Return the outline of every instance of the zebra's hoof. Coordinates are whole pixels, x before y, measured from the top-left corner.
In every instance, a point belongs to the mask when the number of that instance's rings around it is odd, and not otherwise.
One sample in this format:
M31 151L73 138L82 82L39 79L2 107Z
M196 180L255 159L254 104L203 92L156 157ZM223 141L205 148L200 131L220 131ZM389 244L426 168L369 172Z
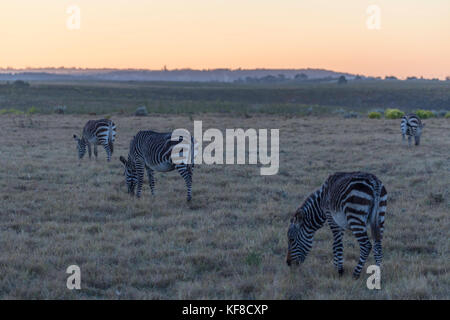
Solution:
M353 279L355 280L359 279L360 275L359 273L353 273Z
M188 199L187 197L187 202L190 202L191 200L190 196Z
M342 269L338 269L339 278L340 277L342 277L344 273L344 270Z

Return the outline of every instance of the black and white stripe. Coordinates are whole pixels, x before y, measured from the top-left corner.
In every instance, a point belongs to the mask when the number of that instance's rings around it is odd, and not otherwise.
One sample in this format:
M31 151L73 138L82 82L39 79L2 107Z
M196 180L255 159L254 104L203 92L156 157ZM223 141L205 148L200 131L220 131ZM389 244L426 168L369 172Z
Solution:
M127 185L129 193L134 194L134 190L137 185L136 197L140 197L142 189L144 170L147 170L148 177L152 195L154 195L155 180L154 179L154 171L165 172L171 171L176 169L183 178L187 189L187 201L191 200L192 179L194 163L193 159L194 155L194 141L191 137L190 149L191 161L183 163L174 162L172 156L172 151L175 146L183 143L182 137L177 141L171 141L172 133L160 133L152 131L140 131L132 140L130 144L130 148L127 161L122 155L120 159L124 166Z
M401 123L400 127L401 127L402 136L403 140L405 140L405 136L408 136L408 144L410 147L411 143L411 138L414 137L415 141L415 145L419 145L420 143L420 138L422 131L422 130L425 125L426 124L423 124L418 116L414 114L409 114L402 117Z
M376 265L380 266L382 261L382 247L381 242L384 229L384 219L387 202L387 192L381 181L373 174L361 172L352 172L350 173L337 173L329 177L319 190L310 195L296 212L288 229L288 247L287 262L289 266L293 262L303 262L312 246L314 233L327 221L333 234L334 242L333 241L334 264L340 274L343 274L343 244L342 240L344 230L350 229L360 245L360 256L359 261L353 272L355 279L359 276L372 247L366 230L370 226L374 240L374 253Z
M114 150L114 144L116 133L116 128L115 123L108 119L101 119L99 120L89 120L84 127L81 139L74 134L74 138L77 142L77 147L79 159L82 159L86 151L86 146L89 154L89 158L91 158L91 143L94 147L94 154L97 159L97 145L101 145L104 147L107 154L107 158L108 162L111 160L111 156Z

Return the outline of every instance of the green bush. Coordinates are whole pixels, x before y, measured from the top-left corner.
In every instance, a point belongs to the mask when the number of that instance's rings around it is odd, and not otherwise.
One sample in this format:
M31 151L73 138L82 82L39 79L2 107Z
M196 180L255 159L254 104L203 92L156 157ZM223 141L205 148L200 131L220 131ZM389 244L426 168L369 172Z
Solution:
M36 107L32 106L32 107L28 109L27 113L31 115L32 114L34 114L38 112L38 109Z
M398 109L386 109L385 113L385 117L388 119L398 119L404 116L405 114L405 113Z
M435 116L433 112L428 110L416 110L415 113L419 118L424 119L430 118Z
M450 118L450 111L445 114L445 118Z
M380 119L382 115L380 114L382 113L376 112L370 112L368 115L369 118L372 119Z

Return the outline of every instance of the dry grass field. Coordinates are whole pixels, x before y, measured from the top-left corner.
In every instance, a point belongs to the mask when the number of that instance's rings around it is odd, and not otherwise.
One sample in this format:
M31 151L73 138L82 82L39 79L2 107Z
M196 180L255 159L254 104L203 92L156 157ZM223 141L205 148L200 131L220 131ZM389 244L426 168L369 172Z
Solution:
M85 121L100 116L66 115L0 116L0 299L346 299L450 299L450 240L450 119L427 119L420 147L408 147L402 143L398 120L344 119L340 117L287 117L280 115L237 116L220 114L174 115L159 114L146 117L112 115L118 130L113 160L107 164L105 151L99 148L99 160L85 158L79 163L72 134L80 134ZM317 232L311 254L299 268L288 268L285 262L287 243L286 233L291 213L333 172L358 170L374 173L382 180L388 190L388 208L385 227L381 290L367 290L365 268L359 280L352 280L351 273L359 255L359 246L349 231L344 236L344 276L339 278L332 264L332 235L327 225ZM203 120L203 128L280 128L280 169L277 176L260 176L257 165L200 165L195 168L192 203L186 203L184 182L176 172L156 173L156 196L151 196L146 176L142 199L136 200L127 195L119 155L127 155L130 138L140 129L167 131L181 127L192 129L194 120ZM81 268L81 290L67 290L65 269L74 263ZM372 253L365 267L375 262Z

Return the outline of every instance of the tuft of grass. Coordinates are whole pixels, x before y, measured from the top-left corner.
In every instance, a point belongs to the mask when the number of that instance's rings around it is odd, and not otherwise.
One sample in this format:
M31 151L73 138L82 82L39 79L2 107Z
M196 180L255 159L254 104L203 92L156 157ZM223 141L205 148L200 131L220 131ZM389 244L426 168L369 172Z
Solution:
M253 251L248 253L245 259L245 262L247 265L256 267L260 265L262 261L262 257L261 256L258 252Z

